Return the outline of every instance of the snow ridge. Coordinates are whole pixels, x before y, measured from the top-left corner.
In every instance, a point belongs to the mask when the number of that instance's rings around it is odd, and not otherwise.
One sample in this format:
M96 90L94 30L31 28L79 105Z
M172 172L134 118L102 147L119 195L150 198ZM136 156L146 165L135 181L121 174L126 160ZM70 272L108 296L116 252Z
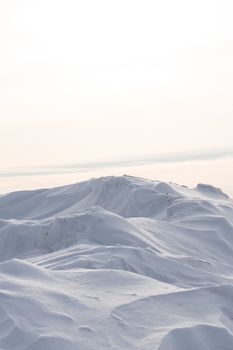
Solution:
M51 189L15 192L0 197L0 348L4 350L91 350L95 349L186 350L206 350L233 349L233 203L228 196L212 186L200 184L193 190L180 185L127 176L92 179L77 184Z

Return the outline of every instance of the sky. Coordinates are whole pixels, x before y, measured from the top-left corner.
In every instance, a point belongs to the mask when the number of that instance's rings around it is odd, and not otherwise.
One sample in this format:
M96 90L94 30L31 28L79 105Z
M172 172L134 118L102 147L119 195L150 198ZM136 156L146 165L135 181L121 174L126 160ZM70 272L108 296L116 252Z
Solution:
M70 180L74 180L97 174L126 172L154 178L158 173L161 179L167 179L170 165L169 178L193 184L197 180L218 183L233 194L233 186L229 180L229 174L233 173L233 143L232 139L233 121L233 4L231 0L162 0L117 0L65 0L0 0L0 175L1 179L0 192L17 189L23 187L50 186ZM213 163L223 171L213 173Z

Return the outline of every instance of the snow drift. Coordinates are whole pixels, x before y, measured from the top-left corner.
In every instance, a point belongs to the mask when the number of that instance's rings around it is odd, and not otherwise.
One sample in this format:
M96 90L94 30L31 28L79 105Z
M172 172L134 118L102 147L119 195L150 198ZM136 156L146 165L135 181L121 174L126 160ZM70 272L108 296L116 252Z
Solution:
M102 349L205 350L233 349L233 203L226 194L211 186L200 184L193 190L183 186L127 176L95 179L64 187L31 191L22 191L0 196L0 350L85 350Z

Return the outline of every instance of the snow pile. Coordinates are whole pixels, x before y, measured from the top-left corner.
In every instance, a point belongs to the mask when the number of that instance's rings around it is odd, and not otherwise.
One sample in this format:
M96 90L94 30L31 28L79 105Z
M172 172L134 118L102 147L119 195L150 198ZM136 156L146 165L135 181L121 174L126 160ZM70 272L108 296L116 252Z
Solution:
M233 203L223 192L211 186L200 184L193 190L183 186L127 176L94 179L73 185L52 189L17 192L0 196L0 350L91 350L95 349L192 350L233 350Z

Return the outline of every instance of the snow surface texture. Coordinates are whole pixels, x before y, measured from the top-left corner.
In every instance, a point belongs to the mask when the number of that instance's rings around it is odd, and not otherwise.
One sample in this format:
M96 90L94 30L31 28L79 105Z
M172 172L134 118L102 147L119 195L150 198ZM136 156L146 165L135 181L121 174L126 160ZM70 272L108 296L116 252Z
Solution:
M106 349L181 350L233 350L233 202L217 188L201 184L194 189L182 186L126 176L95 179L73 185L52 189L18 192L0 196L0 350L102 350Z

